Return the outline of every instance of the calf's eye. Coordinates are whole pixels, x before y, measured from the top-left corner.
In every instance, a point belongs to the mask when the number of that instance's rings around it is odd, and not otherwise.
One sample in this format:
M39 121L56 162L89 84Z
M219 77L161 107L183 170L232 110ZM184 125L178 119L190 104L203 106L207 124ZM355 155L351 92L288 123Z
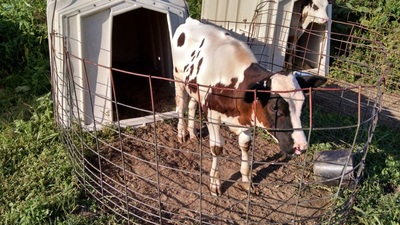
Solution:
M277 105L271 105L270 110L272 111L270 112L276 113L279 109Z
M317 5L313 4L312 8L316 11L320 9L319 8Z

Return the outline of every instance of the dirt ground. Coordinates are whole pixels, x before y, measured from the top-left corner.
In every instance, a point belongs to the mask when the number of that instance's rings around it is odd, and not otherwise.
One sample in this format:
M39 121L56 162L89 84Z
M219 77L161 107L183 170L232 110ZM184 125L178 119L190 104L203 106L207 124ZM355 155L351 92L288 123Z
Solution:
M129 209L130 217L140 224L201 224L232 224L262 224L315 224L330 205L330 194L326 188L313 184L311 157L301 156L290 159L280 154L277 147L266 134L258 131L253 144L253 164L252 171L253 187L249 192L241 185L240 162L240 152L237 141L237 136L229 132L227 128L221 129L225 140L224 152L220 162L223 195L219 197L211 196L208 188L211 159L207 134L207 128L203 128L201 139L192 139L183 144L178 144L176 136L176 118L136 129L129 129L124 131L121 137L117 137L112 141L100 142L99 153L101 157L101 165L104 195L109 196L110 208L116 208Z
M188 140L184 145L177 142L177 119L170 119L134 129L126 129L112 138L99 136L97 156L87 158L85 165L98 197L107 203L108 208L126 218L128 214L130 219L139 224L314 224L324 218L324 214L332 204L329 189L323 186L315 184L312 172L312 156L288 157L281 154L271 137L260 131L256 131L250 154L253 158L252 173L253 184L250 191L244 188L241 179L240 169L241 153L238 146L237 136L229 132L228 128L223 127L222 134L225 140L224 151L220 161L220 168L223 194L219 197L211 196L209 188L211 161L207 128L202 124L202 138ZM150 115L152 110L159 112L166 112L174 110L174 88L167 80L151 79L151 89L149 79L114 72L115 98L118 102L118 114L113 114L114 120L120 120ZM201 124L197 124L198 132Z

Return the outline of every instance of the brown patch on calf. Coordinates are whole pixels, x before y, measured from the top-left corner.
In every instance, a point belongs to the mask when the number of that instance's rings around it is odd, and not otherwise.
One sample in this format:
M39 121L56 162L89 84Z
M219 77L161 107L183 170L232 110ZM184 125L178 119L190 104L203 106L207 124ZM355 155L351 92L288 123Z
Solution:
M179 37L177 41L177 46L180 47L184 45L185 41L185 34L183 31Z
M210 148L212 154L216 156L218 156L222 154L223 152L223 147L219 146L212 146L211 149Z
M208 95L206 95L205 104L203 108L204 113L207 115L208 109L217 111L221 113L225 114L228 116L238 116L239 114L236 107L235 91L232 89L236 84L238 80L237 78L232 78L231 83L232 84L227 85L227 86L220 83L217 84L212 87ZM225 89L225 88L229 88L230 89Z
M239 117L239 123L242 125L251 125L252 105L251 103L246 103L243 99L243 91L240 91L233 89L237 82L239 78L233 78L230 85L225 85L218 83L211 89L211 93L205 98L206 104L205 109L203 108L204 113L207 115L207 111L208 109L216 111L229 117Z
M249 141L243 144L245 145L241 146L240 145L241 150L245 151L243 152L248 152L248 151L250 148L251 141Z
M196 57L195 58L196 51L193 51L191 55L192 59L191 57L191 62L193 62L194 61Z
M241 92L242 100L240 104L238 104L239 111L242 113L239 119L239 122L244 125L249 123L254 120L253 115L253 110L256 117L265 127L270 127L270 124L267 118L266 113L265 107L269 97L269 93L266 92L262 93L258 93L258 95L263 96L257 99L254 105L254 98L252 102L245 102L244 100L245 92ZM270 90L270 79L274 74L262 68L259 64L253 63L244 71L244 78L243 82L239 84L238 89L243 90L249 90L255 88L255 85L261 86L263 90ZM265 81L268 87L263 87ZM254 92L250 93L247 94L254 95Z
M185 64L183 71L187 72L186 71L187 67L188 69L189 64L187 64L186 66Z
M212 89L206 100L207 104L207 109L214 110L220 113L224 114L229 117L239 117L238 122L242 125L246 126L251 126L254 119L253 116L253 102L248 103L244 101L244 90L248 89L248 87L240 88L240 86L246 86L248 82L242 82L239 86L239 90L232 89L237 82L237 78L233 79L231 84L227 86L220 84L215 85ZM256 104L257 111L256 112L256 116L259 120L263 120L263 124L268 124L263 107L260 101L257 101Z
M189 92L192 93L197 93L197 77L195 77L195 78L189 81L188 84Z
M261 93L257 93L260 98L249 102L244 101L246 91L256 87L262 90L269 90L271 82L270 79L274 74L264 69L258 64L252 63L244 72L243 76L244 76L243 82L239 83L238 90L234 89L238 81L238 78L232 78L230 85L224 85L220 83L211 88L208 95L206 95L205 104L203 107L203 112L207 117L208 110L213 110L230 117L239 117L238 120L241 125L250 126L254 123L254 115L264 127L271 127L271 116L267 116L267 104L269 100L270 93L266 92ZM264 80L266 83L266 87L264 87ZM253 92L246 92L253 95Z
M189 76L192 75L194 69L194 65L193 63L190 67L190 71Z
M267 118L269 117L266 112L266 106L262 106L264 105L260 102L262 101L257 101L256 106L254 109L255 116L258 120L264 127L269 128L272 126L269 119Z
M197 77L193 78L195 79L189 80L190 78L190 76L186 76L185 81L185 83L189 90L189 93L196 93L197 91Z
M304 13L303 13L301 17L301 21L304 22L308 15L308 13L306 12ZM306 29L304 27L301 28Z
M203 110L206 115L208 109L216 111L229 117L238 117L239 123L242 125L251 125L254 118L252 118L253 114L253 106L254 102L245 102L244 100L245 90L250 89L253 84L265 80L269 81L273 73L267 71L257 64L253 62L244 72L244 81L238 85L238 90L233 89L238 82L238 78L233 78L230 85L225 85L219 83L212 87L211 92L205 99L206 104ZM256 103L256 117L265 125L269 125L263 107L266 102L258 101Z

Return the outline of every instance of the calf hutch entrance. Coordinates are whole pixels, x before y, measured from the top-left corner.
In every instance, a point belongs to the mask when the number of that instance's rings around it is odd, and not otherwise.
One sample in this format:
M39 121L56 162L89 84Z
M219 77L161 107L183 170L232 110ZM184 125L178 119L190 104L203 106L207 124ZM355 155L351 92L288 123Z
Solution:
M254 127L249 159L251 166L252 188L247 190L241 181L240 166L242 161L238 144L238 137L230 132L226 125L222 125L222 135L225 140L223 153L220 158L222 189L222 196L212 196L209 191L211 156L206 122L200 113L196 113L195 122L198 137L179 144L177 137L177 120L175 112L173 69L170 46L172 37L177 27L189 16L185 1L175 0L156 1L142 0L110 0L98 1L48 0L49 45L50 49L55 120L65 143L76 175L88 194L98 201L106 212L116 214L124 223L141 224L343 224L353 204L364 167L365 160L381 106L381 81L388 74L384 48L373 36L365 37L370 31L353 23L331 20L317 29L305 30L303 35L316 37L314 44L303 42L309 38L302 37L296 55L309 54L304 59L308 66L291 67L297 75L317 74L329 78L325 86L308 92L302 115L303 128L310 146L302 156L292 157L281 154L275 141L265 130ZM269 1L255 1L251 9L241 10L247 1L203 1L202 21L219 26L249 45L263 67L269 70L277 71L285 67L289 34L295 7L294 1L280 1L274 4ZM355 78L352 84L333 78L333 74L346 80ZM218 7L227 7L229 11L217 11Z
M138 8L113 17L112 42L112 67L115 68L135 73L167 78L172 78L172 61L170 47L170 38L172 35L169 29L168 23L167 14L144 8ZM158 112L168 112L174 110L174 95L173 84L164 79L153 79L151 89L148 76L137 76L114 70L113 75L115 96L112 100L121 103L113 105L113 121L124 120L137 117L152 115L153 110L151 97L157 102L154 106L154 110Z

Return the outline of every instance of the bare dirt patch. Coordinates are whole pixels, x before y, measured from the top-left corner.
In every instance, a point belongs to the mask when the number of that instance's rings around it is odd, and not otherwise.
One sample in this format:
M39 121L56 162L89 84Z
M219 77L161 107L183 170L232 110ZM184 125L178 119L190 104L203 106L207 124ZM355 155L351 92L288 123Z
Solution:
M208 188L211 163L208 138L205 131L203 138L189 140L184 144L178 144L176 137L176 119L161 122L136 129L124 131L121 137L117 137L111 142L104 142L99 148L104 194L112 196L114 204L119 205L125 209L129 208L130 218L134 217L135 222L146 223L154 222L159 224L162 215L162 224L199 224L199 220L204 224L245 224L247 219L251 224L291 223L297 220L296 224L315 224L330 205L330 193L321 186L310 184L313 180L310 161L311 157L304 156L289 159L279 153L277 146L264 135L258 131L253 146L253 188L248 192L241 183L240 164L241 155L237 142L237 137L229 132L227 128L222 128L222 134L226 140L223 156L220 162L223 194L220 198L211 196Z

